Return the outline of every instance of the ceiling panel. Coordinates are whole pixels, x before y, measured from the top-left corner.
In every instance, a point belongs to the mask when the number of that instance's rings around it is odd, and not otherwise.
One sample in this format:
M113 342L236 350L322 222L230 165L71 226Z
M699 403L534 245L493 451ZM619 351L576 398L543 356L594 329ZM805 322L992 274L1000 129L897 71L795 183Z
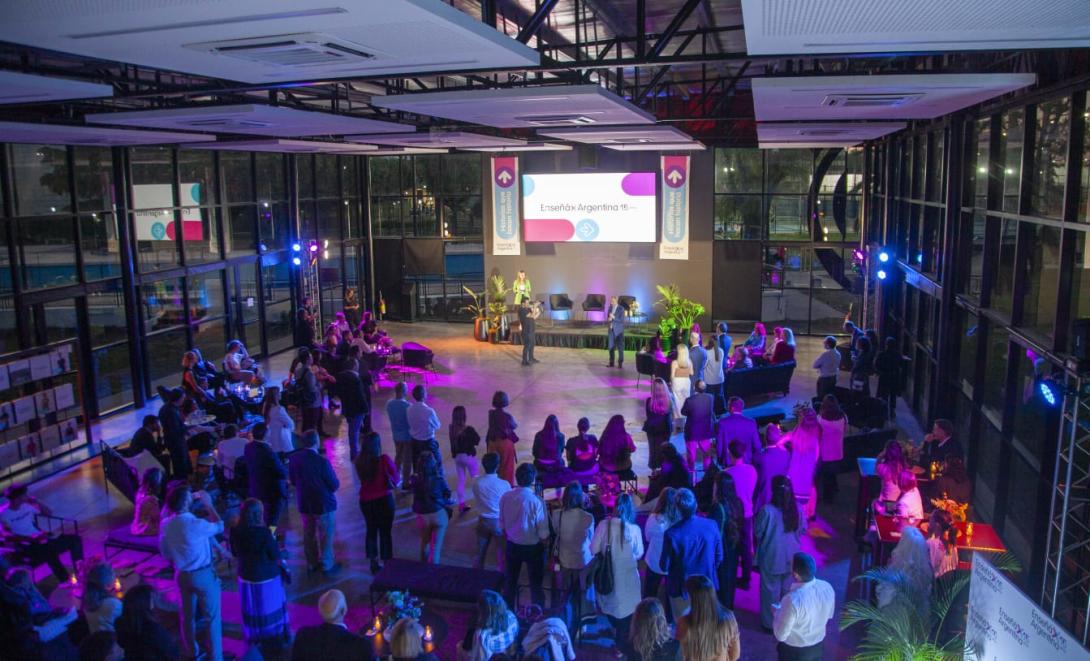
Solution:
M705 146L699 142L693 141L692 142L676 143L633 144L607 144L601 145L605 148L618 151L701 151L705 149Z
M802 144L812 147L854 146L868 140L873 140L905 128L907 124L903 122L862 123L840 122L812 123L772 123L762 122L757 124L757 136L761 147L796 147Z
M84 118L90 123L152 128L288 137L326 135L341 135L351 133L394 133L412 131L414 127L390 122L277 106L254 104L239 104L235 105L213 106L92 114Z
M160 0L53 0L0 3L0 40L86 56L251 83L317 80L381 74L538 65L539 53L439 0L380 0L333 3L323 0Z
M115 146L213 141L215 136L159 131L150 131L108 128L93 126L73 126L9 122L0 122L0 142L43 144Z
M109 97L114 94L111 86L59 78L33 75L7 71L0 71L0 104L38 103L62 100Z
M555 143L537 143L531 142L524 145L512 146L476 147L466 147L461 149L466 151L481 152L518 152L541 151L572 151L572 146Z
M350 154L371 153L378 148L366 145L300 140L264 139L266 140L248 140L222 141L191 146L186 148L194 149L226 151L249 151L291 153L343 153Z
M654 125L650 126L626 126L591 128L543 129L537 131L539 135L587 144L618 144L687 143L691 142L690 136L671 126Z
M751 81L755 114L757 121L865 120L929 119L948 114L1035 83L1036 74L907 74L901 75L841 76L756 78Z
M654 124L655 117L614 94L597 85L576 85L570 86L533 87L405 94L375 98L371 101L375 106L408 112L424 116L431 116L501 128L538 128L550 126L564 126L626 124Z
M438 148L456 148L510 146L518 146L527 144L523 140L459 131L431 131L429 132L394 134L348 136L344 139L352 142L405 147Z
M1022 0L919 0L895 2L867 0L828 0L805 2L794 0L741 0L747 49L750 56L768 55L1031 49L1054 48L1076 48L1090 46L1090 15L1086 0L1051 0L1034 2Z

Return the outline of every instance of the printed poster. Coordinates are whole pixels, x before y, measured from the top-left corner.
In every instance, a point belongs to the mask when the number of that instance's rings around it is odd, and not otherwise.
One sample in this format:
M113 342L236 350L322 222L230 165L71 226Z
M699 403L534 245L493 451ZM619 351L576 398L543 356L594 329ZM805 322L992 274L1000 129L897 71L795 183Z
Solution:
M23 459L36 459L41 453L39 434L35 432L22 437L18 441L21 455Z
M11 386L21 385L31 381L31 370L29 361L25 359L11 361L7 366L8 368L10 383Z
M7 469L20 461L19 444L15 439L8 442L0 444L0 470Z
M53 375L52 359L53 353L48 353L30 357L30 362L31 380L37 380L47 378Z
M76 406L73 384L69 383L65 383L53 389L55 400L55 406L57 411L62 411Z
M33 396L35 401L35 407L39 417L43 417L56 411L57 409L56 400L53 389L49 389L37 393Z
M72 345L62 345L55 350L52 357L53 363L53 374L58 375L72 370L71 359Z
M690 156L661 156L662 192L662 234L659 255L659 259L687 260L689 256L689 186Z
M15 417L15 424L25 424L37 417L34 400L34 396L27 396L14 400L13 406Z
M511 156L492 156L491 167L493 198L493 219L492 255L521 255L519 227L519 187L518 158Z
M60 430L60 442L63 444L67 444L75 441L79 439L79 424L77 418L72 418L58 425L58 429Z
M39 434L40 451L44 453L52 450L58 447L61 443L61 431L59 426L50 426L43 428Z

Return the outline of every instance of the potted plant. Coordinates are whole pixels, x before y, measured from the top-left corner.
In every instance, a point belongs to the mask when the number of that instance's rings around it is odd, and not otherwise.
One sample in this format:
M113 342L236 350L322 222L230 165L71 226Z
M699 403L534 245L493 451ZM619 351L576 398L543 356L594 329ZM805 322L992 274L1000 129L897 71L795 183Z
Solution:
M493 343L507 341L510 337L510 331L506 315L507 309L507 296L511 290L506 284L505 279L499 275L493 275L490 279L488 285L488 309L490 317L490 338Z
M659 323L659 328L664 338L670 337L674 330L685 334L695 324L698 318L704 314L705 310L704 305L681 296L677 285L672 284L668 286L655 285L662 298L654 304L663 310L664 314ZM688 337L681 337L680 342L687 342ZM676 347L670 346L671 350Z
M463 307L463 311L473 315L474 323L474 338L478 341L488 341L488 309L483 300L484 292L476 293L463 284L463 290L471 297L473 302L467 306Z

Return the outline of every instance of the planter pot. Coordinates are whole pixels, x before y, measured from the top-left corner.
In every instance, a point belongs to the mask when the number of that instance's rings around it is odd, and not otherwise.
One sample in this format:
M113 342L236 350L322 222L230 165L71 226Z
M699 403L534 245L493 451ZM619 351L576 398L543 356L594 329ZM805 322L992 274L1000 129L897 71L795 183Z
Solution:
M474 320L474 338L478 341L484 342L488 340L488 320L485 318L478 318Z
M496 328L497 341L502 342L506 342L510 340L510 327L506 315L500 317L499 325Z
M498 334L495 328L490 328L488 332L488 341L493 344L499 343Z

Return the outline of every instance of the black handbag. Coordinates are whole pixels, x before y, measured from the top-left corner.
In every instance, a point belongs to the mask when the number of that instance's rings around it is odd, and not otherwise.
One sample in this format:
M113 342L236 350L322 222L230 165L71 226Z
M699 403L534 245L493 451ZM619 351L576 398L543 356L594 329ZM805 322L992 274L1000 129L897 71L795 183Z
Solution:
M589 571L596 593L603 595L613 594L614 589L614 576L612 559L611 528L612 517L608 517L606 523L606 548L597 554L592 561Z

